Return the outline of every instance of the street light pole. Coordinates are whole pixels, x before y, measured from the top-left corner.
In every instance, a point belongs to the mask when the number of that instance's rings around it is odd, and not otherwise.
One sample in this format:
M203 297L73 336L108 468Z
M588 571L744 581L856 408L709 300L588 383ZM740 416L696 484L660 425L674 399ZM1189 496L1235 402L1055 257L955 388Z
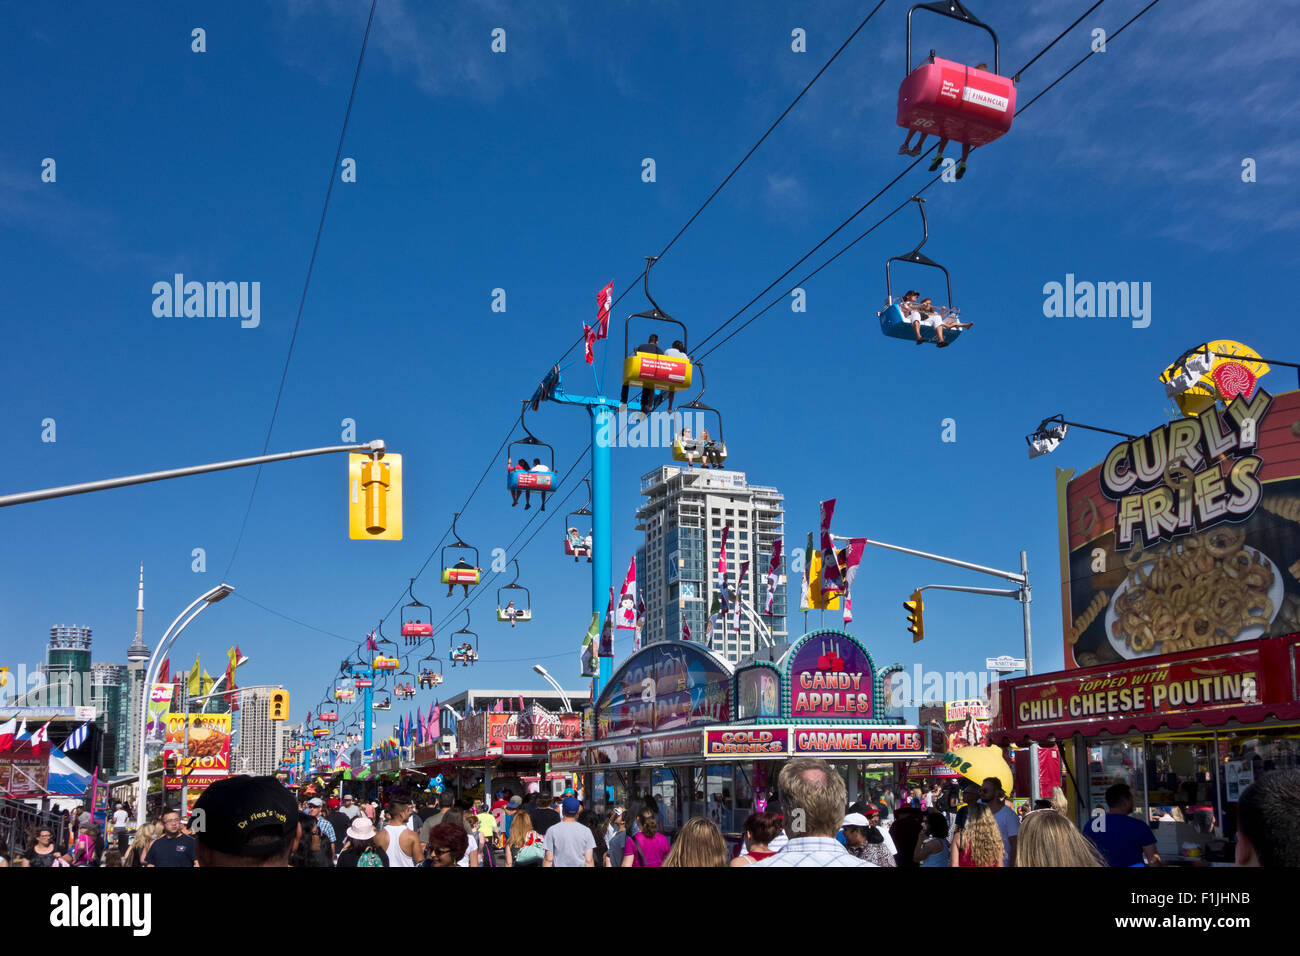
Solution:
M145 822L148 787L147 742L148 699L161 662L168 654L175 641L194 618L210 605L218 602L233 592L234 588L223 582L193 601L172 623L165 632L151 656L146 671L144 685L145 705L141 709L137 816L137 829L142 828Z
M549 673L541 664L535 664L532 669L546 680L558 694L567 713L573 713L573 709L570 701L561 686Z

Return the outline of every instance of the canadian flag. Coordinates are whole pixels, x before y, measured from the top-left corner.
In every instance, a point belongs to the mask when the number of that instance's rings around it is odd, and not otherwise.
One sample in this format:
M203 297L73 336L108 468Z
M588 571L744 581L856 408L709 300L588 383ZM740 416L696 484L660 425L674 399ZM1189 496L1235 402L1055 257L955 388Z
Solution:
M632 558L620 595L615 624L618 629L635 629L638 623L637 616L637 598L635 557Z
M42 748L49 748L51 745L48 733L49 722L33 733L30 739L31 745L35 752L40 753Z

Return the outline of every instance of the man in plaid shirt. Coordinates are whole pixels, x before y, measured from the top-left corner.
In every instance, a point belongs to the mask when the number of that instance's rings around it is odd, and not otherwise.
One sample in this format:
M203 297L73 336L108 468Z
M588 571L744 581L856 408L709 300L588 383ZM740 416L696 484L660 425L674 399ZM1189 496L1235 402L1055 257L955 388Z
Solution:
M317 818L317 827L322 836L330 842L333 847L333 852L337 852L341 847L336 835L334 828L330 822L323 814L323 801L319 797L308 800L308 810L311 816Z
M746 869L765 867L847 867L876 865L851 855L834 837L844 817L847 795L843 779L825 760L809 757L797 757L785 762L778 779L778 789L788 841L783 848L772 856L749 865Z

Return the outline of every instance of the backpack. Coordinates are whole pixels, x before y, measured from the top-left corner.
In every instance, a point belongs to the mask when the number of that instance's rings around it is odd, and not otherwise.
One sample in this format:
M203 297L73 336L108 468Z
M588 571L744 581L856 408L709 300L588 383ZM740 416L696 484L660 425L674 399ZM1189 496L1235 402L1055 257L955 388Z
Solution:
M365 867L367 868L374 867L384 868L384 864L379 855L373 847L367 847L359 857L356 864L358 868Z

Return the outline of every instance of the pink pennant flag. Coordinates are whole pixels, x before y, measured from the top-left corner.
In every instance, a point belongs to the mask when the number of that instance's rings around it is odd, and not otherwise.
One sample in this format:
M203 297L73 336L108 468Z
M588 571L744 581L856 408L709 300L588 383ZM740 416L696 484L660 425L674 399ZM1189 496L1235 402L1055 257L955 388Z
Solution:
M781 565L782 539L778 538L774 543L771 560L765 580L766 590L764 608L764 613L770 615L772 610L779 579L779 570Z
M596 335L595 339L605 339L608 334L608 328L613 299L612 293L613 285L612 281L598 293L598 309Z
M868 538L851 538L846 553L846 559L845 584L844 588L845 596L843 618L845 625L853 621L851 587L855 577L868 540Z
M821 589L824 597L843 592L844 587L837 556L830 533L830 527L837 499L820 502L821 514L821 531L820 540L822 553L821 572Z
M620 629L637 629L637 598L635 557L633 557L630 564L620 595L615 619L616 627Z

